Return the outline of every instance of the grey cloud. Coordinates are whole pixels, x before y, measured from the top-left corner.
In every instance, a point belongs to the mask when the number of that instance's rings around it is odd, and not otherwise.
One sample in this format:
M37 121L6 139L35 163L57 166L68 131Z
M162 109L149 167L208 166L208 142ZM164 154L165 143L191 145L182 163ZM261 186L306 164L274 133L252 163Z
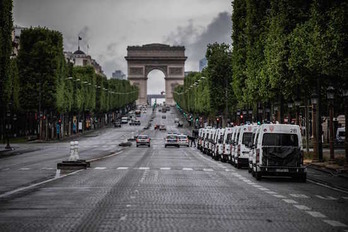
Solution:
M200 28L195 27L192 21L185 27L178 27L176 31L171 33L165 40L167 43L179 45L184 45L186 48L186 56L188 56L187 66L196 67L195 70L198 70L198 64L199 60L205 57L206 48L208 44L216 42L221 43L231 43L231 31L232 29L231 14L227 12L221 12L198 36L197 33Z

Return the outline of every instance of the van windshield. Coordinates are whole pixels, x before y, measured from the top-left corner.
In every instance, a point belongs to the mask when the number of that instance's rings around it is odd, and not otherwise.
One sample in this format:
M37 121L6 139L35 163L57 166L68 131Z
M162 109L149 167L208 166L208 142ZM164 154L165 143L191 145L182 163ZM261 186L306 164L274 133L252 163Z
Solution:
M341 137L345 137L345 131L339 131L338 136Z
M250 142L252 142L252 133L250 132L245 132L247 133L243 133L242 144L247 145L249 145Z
M228 133L225 141L226 144L230 144L230 143L232 139L232 134L230 133L229 135Z
M297 147L298 145L298 136L295 134L289 134L271 133L267 133L263 135L262 145L265 146L288 146Z

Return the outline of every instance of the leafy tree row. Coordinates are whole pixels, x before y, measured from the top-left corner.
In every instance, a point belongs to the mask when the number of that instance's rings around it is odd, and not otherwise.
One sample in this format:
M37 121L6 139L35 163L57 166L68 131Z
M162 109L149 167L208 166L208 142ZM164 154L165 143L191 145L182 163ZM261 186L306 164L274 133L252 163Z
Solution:
M348 2L339 0L326 1L322 0L303 1L299 0L290 1L286 0L233 0L232 26L232 51L229 50L229 46L222 44L216 44L208 45L206 56L209 65L201 74L197 73L185 79L185 84L176 88L175 100L185 111L202 113L208 115L227 115L239 108L253 108L255 114L258 103L269 106L272 102L278 104L283 112L285 103L300 100L305 104L313 93L317 93L321 99L321 107L325 100L326 89L329 85L333 85L339 95L343 88L348 88L347 70L348 66L347 34L348 22L347 17ZM208 78L203 91L200 85L190 90L191 85L202 75ZM204 102L203 108L201 108L200 102ZM205 96L203 101L201 96Z
M20 41L20 48L18 59L18 63L20 82L20 105L22 110L36 112L40 107L42 111L55 112L62 114L69 112L75 112L75 113L87 111L101 113L117 109L135 101L137 97L138 90L127 81L115 80L109 80L104 76L96 74L92 66L80 67L74 67L66 63L63 53L63 41L61 33L44 28L31 28L22 31Z
M347 12L348 6L346 1L335 0L329 1L319 0L303 1L297 0L293 1L281 0L234 0L233 5L233 13L232 17L233 25L232 33L233 47L233 78L232 85L239 105L251 104L256 101L264 102L273 101L293 101L299 97L303 100L308 99L311 93L316 91L323 96L325 90L328 85L334 85L338 91L341 87L343 82L347 82L346 74L347 68Z
M225 116L226 119L233 109L233 102L229 101L229 99L233 99L233 95L232 88L230 84L232 80L231 55L230 45L215 43L213 44L209 44L206 52L206 56L208 63L208 65L202 73L191 73L185 78L183 86L177 86L174 93L174 99L185 111L210 117L217 115Z
M10 60L12 45L11 34L13 25L12 12L13 5L12 0L1 0L0 3L0 131L2 136L5 126L5 114L9 109L11 101L11 91L12 87L11 74L11 67L13 64Z

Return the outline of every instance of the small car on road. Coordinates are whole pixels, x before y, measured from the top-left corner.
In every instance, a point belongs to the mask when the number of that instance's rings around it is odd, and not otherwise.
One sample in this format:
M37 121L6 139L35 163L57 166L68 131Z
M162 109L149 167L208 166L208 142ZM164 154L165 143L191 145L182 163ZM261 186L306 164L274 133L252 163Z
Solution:
M167 134L165 138L164 137L165 143L165 147L171 146L180 147L178 136L179 135L173 134Z
M141 146L139 145L144 145L150 147L150 142L151 140L148 135L138 135L136 139L136 147Z
M114 127L115 127L118 128L116 127L120 128L121 126L121 122L119 121L115 121L114 123Z
M166 126L162 124L162 125L159 126L159 130L164 130L165 131L166 130Z
M187 135L180 134L182 135L178 135L178 141L180 146L185 146L189 147L189 140Z

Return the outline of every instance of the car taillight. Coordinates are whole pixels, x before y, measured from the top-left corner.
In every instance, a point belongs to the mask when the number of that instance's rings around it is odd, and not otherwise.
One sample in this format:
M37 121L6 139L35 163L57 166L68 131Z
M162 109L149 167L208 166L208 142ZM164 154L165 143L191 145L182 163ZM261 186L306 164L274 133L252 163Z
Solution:
M189 141L187 138L186 140L187 144Z
M138 138L137 140L136 138L136 142L139 142Z
M147 139L147 142L150 142L150 139Z
M256 163L259 163L260 156L259 158L260 154L260 150L258 149L256 149Z

